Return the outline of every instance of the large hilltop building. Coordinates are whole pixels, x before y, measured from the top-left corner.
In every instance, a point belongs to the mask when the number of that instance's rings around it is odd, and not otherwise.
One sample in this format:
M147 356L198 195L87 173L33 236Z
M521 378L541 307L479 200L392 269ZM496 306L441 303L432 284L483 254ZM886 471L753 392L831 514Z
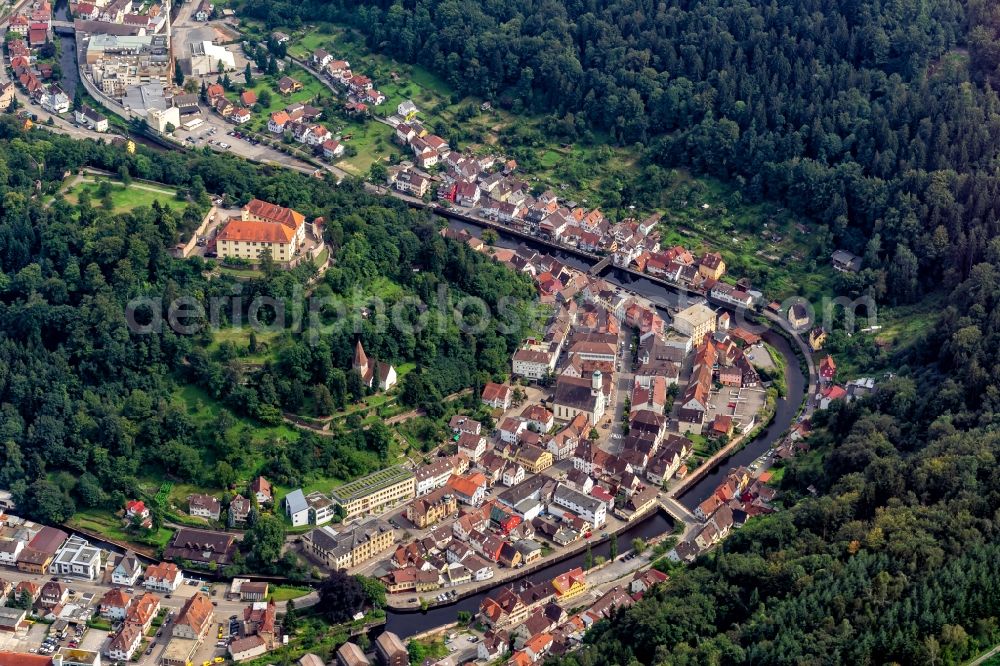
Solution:
M217 253L220 258L239 258L254 263L260 258L262 252L269 251L274 261L285 264L291 262L299 251L306 238L306 223L303 215L299 212L257 199L253 199L242 208L240 217L231 218L217 238Z

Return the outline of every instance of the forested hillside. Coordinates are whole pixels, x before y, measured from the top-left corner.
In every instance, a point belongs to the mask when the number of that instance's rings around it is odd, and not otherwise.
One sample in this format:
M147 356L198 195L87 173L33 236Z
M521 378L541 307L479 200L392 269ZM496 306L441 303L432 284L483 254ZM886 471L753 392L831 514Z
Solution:
M479 94L509 108L552 115L550 127L568 141L593 139L590 128L610 133L613 141L637 146L651 164L683 165L737 182L747 198L774 198L813 218L834 244L865 255L868 270L844 286L898 302L915 302L927 287L956 286L983 257L1000 215L1000 185L991 165L1000 148L1000 99L981 84L998 73L1000 18L990 0L885 2L852 0L655 2L647 0L438 0L286 1L247 0L247 11L273 26L331 19L361 30L373 50L431 67L463 94Z
M440 410L440 397L479 382L504 369L528 319L513 321L507 336L491 331L474 337L459 331L453 319L407 333L360 316L361 299L343 327L297 330L291 315L270 359L257 367L241 363L233 344L210 348L214 333L207 328L182 336L166 325L151 333L134 333L124 316L129 299L144 297L162 302L164 322L172 299L190 296L208 312L215 298L219 326L225 328L237 312L244 322L254 296L288 297L288 308L310 306L294 299L313 270L309 265L238 282L199 259L178 261L168 255L184 228L189 234L202 218L206 189L240 205L254 196L298 209L310 219L323 215L336 263L316 289L316 296L330 301L371 296L368 288L377 278L394 286L395 294L384 298L387 313L403 297L417 296L434 305L444 288L444 306L464 295L479 296L492 306L507 296L529 303L535 294L528 278L515 276L464 245L441 238L433 221L400 203L367 195L357 182L333 188L330 183L283 170L268 170L209 152L128 154L119 146L80 142L42 131L22 132L13 117L0 118L0 487L12 489L23 512L41 520L60 523L80 507L120 508L125 498L136 496L140 480L152 476L219 488L262 471L281 484L295 484L314 471L347 479L385 464L390 435L383 426L364 432L348 423L325 438L302 433L296 446L273 440L251 448L253 430L231 437L234 413L254 425L280 424L282 410L298 411L307 395L325 394L335 409L365 393L350 365L356 327L372 357L417 366L403 381L402 400ZM56 192L65 174L86 165L175 185L195 200L116 214L96 200L70 205ZM192 384L233 413L222 411L218 423L197 424L178 389ZM337 318L321 310L319 324L334 324ZM417 318L416 307L400 310L405 321ZM145 306L136 315L141 324L151 319ZM41 169L41 192L32 188Z

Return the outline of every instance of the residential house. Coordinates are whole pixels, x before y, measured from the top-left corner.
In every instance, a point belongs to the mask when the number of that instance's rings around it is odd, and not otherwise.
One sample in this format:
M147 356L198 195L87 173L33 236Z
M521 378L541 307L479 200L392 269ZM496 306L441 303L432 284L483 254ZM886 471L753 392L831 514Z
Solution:
M394 173L390 178L390 183L398 190L418 198L422 197L427 193L430 186L430 180L410 169L402 169Z
M101 599L100 604L100 613L102 617L114 621L120 621L124 620L131 602L131 597L121 588L116 587L107 591Z
M250 483L250 492L254 494L259 505L269 504L273 502L273 492L271 484L262 476L258 476Z
M74 117L77 124L83 125L96 132L107 132L109 127L108 119L87 105L83 105L79 110L75 111ZM0 108L3 108L3 95L0 93Z
M214 607L208 596L199 591L189 598L182 607L173 623L172 632L172 637L193 640L200 640L204 638L211 627L214 619Z
M128 551L119 558L112 572L112 584L129 587L135 584L143 572L143 568L138 559L132 551Z
M409 654L405 646L400 639L395 633L389 631L385 631L376 638L375 645L375 651L378 661L381 666L409 666Z
M533 404L525 408L521 413L521 418L525 420L529 426L533 426L538 431L542 433L548 432L554 426L554 416L552 412L541 405Z
M699 274L706 278L718 280L723 276L726 270L726 265L723 259L719 253L710 252L703 255L699 262L698 270Z
M309 520L309 506L301 489L296 489L286 495L284 502L286 514L290 520L293 526L300 526L308 524Z
M308 506L308 521L312 524L319 526L330 522L335 517L335 504L330 498L319 491L314 491L305 497L306 502Z
M38 600L38 604L46 608L51 608L64 603L67 599L69 594L68 588L59 582L53 581L48 581L42 586Z
M235 107L229 115L229 120L235 124L240 125L247 123L252 119L252 113L248 108L240 106L241 107Z
M494 662L505 656L509 649L511 640L508 632L492 630L486 632L482 639L477 646L477 656L478 660L486 662Z
M108 657L113 660L125 662L129 661L142 642L143 634L140 627L132 624L124 623L115 635L111 639L106 649Z
M825 383L830 383L833 381L836 374L836 365L832 356L828 355L821 360L819 367L820 380Z
M787 319L793 328L798 329L803 329L809 326L812 320L809 310L808 304L803 302L796 302L789 307L787 313Z
M0 565L15 566L19 555L25 546L25 542L18 539L5 539L0 541Z
M477 507L483 503L485 497L486 485L486 477L481 473L476 472L460 476L454 474L450 477L446 486L450 491L454 493L459 501L470 506Z
M230 502L228 510L228 525L231 527L241 527L245 525L252 507L250 500L240 495L236 495Z
M629 592L633 594L642 594L648 591L654 587L667 581L670 577L666 574L656 569L651 568L636 573L629 585Z
M311 57L311 61L314 66L318 68L324 67L334 60L333 56L325 50L319 47L318 49L314 50Z
M397 105L397 114L406 122L411 120L418 114L418 107L410 100L405 100Z
M140 627L143 633L148 631L159 612L160 608L160 601L158 597L150 592L147 592L138 597L133 598L127 609L125 620L127 624L131 624Z
M195 516L207 518L213 520L219 520L221 509L221 504L218 498L209 495L201 494L193 494L188 497L189 506L188 511L191 516Z
M459 437L457 444L459 454L465 456L474 463L480 460L487 448L487 439L483 436L464 431Z
M343 145L334 139L327 139L322 145L324 156L327 160L334 160L344 155L345 149Z
M836 250L832 255L831 259L834 269L843 272L852 272L856 273L860 271L863 263L862 258L850 252L843 250Z
M271 112L267 127L270 132L277 134L282 134L291 121L288 114L284 111Z
M170 593L177 590L183 581L183 572L174 564L170 562L163 562L151 565L146 568L143 586L149 590L164 593Z
M513 397L513 389L509 386L505 384L498 384L493 382L489 382L484 386L481 398L481 402L494 408L506 410L510 407Z
M303 88L303 84L300 82L288 76L284 76L279 79L278 84L278 90L281 95L289 95L295 92L300 92Z

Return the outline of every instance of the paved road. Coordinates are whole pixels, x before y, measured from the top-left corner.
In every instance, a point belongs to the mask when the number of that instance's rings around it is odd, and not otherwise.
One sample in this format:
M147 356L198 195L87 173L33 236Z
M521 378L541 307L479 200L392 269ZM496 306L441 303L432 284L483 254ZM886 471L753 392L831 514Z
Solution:
M977 666L996 654L1000 653L1000 645L997 645L987 652L975 659L967 663L966 666Z

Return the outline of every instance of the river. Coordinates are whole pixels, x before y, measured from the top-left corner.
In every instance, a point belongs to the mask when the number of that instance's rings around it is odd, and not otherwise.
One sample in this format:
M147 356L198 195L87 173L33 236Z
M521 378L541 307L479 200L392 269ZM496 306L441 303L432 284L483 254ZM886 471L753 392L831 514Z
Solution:
M703 501L713 493L728 472L731 467L747 466L768 450L777 439L788 429L795 417L805 395L806 383L799 360L787 339L773 331L769 330L762 334L764 340L782 354L786 362L786 380L787 392L786 397L777 401L775 415L770 424L747 445L719 463L713 470L677 498L680 503L692 511Z
M474 615L478 611L480 603L490 591L485 591L479 594L463 599L451 605L438 607L426 611L388 612L386 628L404 638L456 621L458 611L468 611ZM647 539L658 536L673 529L673 522L661 512L657 512L648 518L618 535L619 551L624 552L630 549L630 541L636 537ZM532 582L538 582L550 580L557 575L578 566L582 566L586 555L585 551L562 562L551 565L523 577ZM610 540L592 548L592 554L595 558L599 556L608 557L610 550Z
M59 83L70 99L74 98L79 81L79 71L77 61L77 45L75 37L68 35L56 34L55 39L59 40L61 50L60 54L59 63L62 73ZM54 8L54 20L61 21L72 21L69 15L68 0L59 0Z

